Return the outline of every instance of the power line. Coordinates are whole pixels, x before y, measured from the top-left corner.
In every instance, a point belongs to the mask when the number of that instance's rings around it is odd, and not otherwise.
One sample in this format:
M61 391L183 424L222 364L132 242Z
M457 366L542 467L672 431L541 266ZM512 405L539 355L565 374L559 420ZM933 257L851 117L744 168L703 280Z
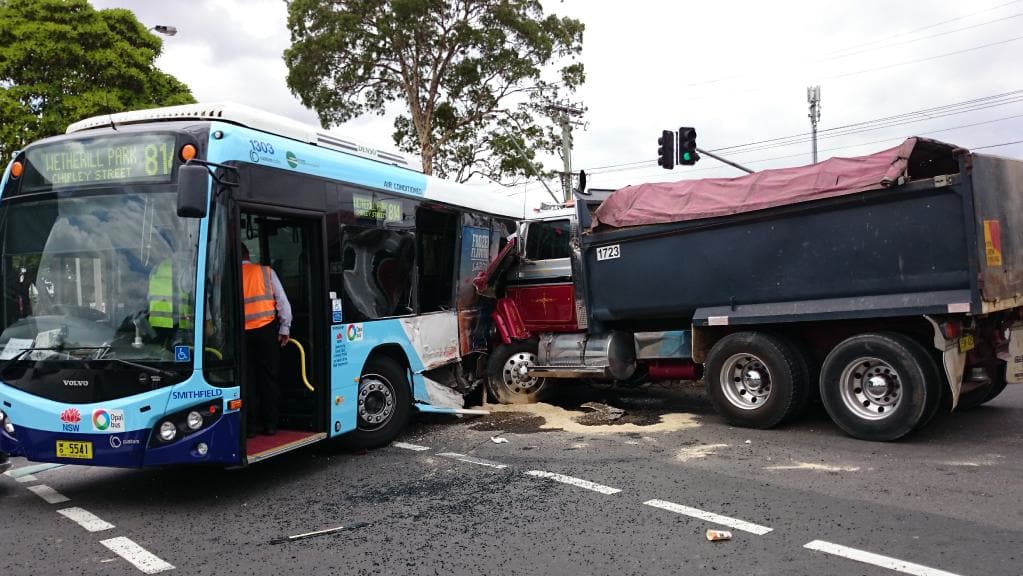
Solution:
M849 135L876 129L897 126L919 121L934 119L969 112L973 112L1023 101L1023 88L1013 91L971 99L959 102L937 106L869 120L856 122L825 129L820 131L821 139ZM810 131L793 135L766 139L746 143L714 148L712 152L723 152L740 153L801 144L809 141ZM588 168L588 172L592 174L611 172L621 168L652 163L652 159Z
M991 148L1000 147L1010 145L1023 143L1023 140L1018 140L1016 141L1008 142L997 144L987 145L983 146L971 147L970 150L975 150Z
M960 28L936 33L931 35L886 45L885 46L852 52L838 56L822 59L814 62L820 62L828 60L833 60L845 58L869 52L880 49L886 49L913 43L980 27L1012 19L1022 17L1023 13L1019 13Z
M927 136L967 128L997 123L1019 118L1023 118L1023 114L1017 114L1001 118L985 121L921 132L918 136ZM876 144L891 143L903 141L905 137L896 137L827 148L819 152L830 152ZM749 164L761 163L800 157L805 157L805 152L801 153L743 161ZM710 167L687 170L686 173L702 172L721 169L726 166L714 166ZM995 145L967 148L974 150L1020 143L1020 142L1009 142ZM629 171L630 169L617 170L604 172L600 174L607 174L617 171ZM641 176L649 174L655 174L659 172L650 172L636 175Z
M823 58L811 61L815 63L848 57L854 54L841 54L845 52L885 42L893 39L938 27L949 23L996 10L1018 3L1023 0L1013 0L1008 2L975 12L949 19L908 31L896 34L872 41L825 54ZM684 87L695 87L718 83L728 80L749 76L751 74L737 74L712 80L697 82L684 85ZM998 19L987 23L937 34L930 37L917 39L921 40L954 32L968 29L1004 20ZM880 47L853 53L856 54L876 50L885 47ZM911 40L903 43L913 42L918 40Z
M829 76L820 79L824 80L838 79L887 69L930 61L946 57L975 51L991 47L1021 40L1023 36L1018 36L1013 38L981 45L969 48L924 58L916 59L898 63L841 74Z
M991 7L975 12L955 17L939 22L911 30L895 34L891 36L851 47L826 54L828 56L871 45L885 42L885 41L909 35L926 30L932 29L952 22L961 20L985 13L990 12L1018 3L1023 0L1013 0L1008 2Z

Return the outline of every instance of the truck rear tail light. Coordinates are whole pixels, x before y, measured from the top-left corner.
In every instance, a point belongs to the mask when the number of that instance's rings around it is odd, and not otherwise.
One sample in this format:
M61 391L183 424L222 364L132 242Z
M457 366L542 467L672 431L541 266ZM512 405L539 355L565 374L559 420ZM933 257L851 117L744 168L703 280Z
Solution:
M949 340L955 339L961 335L962 331L961 323L957 321L949 321L941 323L942 332L944 337Z

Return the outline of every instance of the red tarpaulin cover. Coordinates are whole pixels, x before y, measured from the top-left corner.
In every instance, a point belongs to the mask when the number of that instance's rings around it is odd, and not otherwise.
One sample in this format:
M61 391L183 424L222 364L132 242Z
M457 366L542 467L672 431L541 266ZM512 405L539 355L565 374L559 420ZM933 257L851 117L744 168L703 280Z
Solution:
M928 144L927 148L940 147L945 153L953 151L954 146L930 140L912 137L896 147L867 156L848 158L833 157L816 164L798 167L765 170L742 177L693 180L665 183L649 183L626 187L611 194L595 211L595 224L622 227L685 221L754 211L779 206L839 196L887 187L899 183L899 178L906 177L911 155L918 144Z

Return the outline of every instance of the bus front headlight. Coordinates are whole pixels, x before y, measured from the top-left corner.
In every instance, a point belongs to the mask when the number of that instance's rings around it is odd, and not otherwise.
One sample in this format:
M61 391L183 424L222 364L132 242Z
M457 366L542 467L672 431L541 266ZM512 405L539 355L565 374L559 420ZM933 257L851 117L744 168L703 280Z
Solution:
M186 423L187 427L191 430L197 430L202 427L203 423L203 416L197 411L192 411L188 412L186 419Z
M177 433L177 429L173 422L165 421L160 425L159 432L160 439L166 442L170 442L176 437Z

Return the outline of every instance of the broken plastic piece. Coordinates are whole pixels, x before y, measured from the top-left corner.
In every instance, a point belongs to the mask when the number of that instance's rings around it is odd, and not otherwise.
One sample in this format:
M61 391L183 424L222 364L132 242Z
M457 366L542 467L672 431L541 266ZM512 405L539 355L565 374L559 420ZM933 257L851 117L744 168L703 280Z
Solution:
M508 443L509 441L505 438L498 436L493 436L489 439L493 442L497 444Z

